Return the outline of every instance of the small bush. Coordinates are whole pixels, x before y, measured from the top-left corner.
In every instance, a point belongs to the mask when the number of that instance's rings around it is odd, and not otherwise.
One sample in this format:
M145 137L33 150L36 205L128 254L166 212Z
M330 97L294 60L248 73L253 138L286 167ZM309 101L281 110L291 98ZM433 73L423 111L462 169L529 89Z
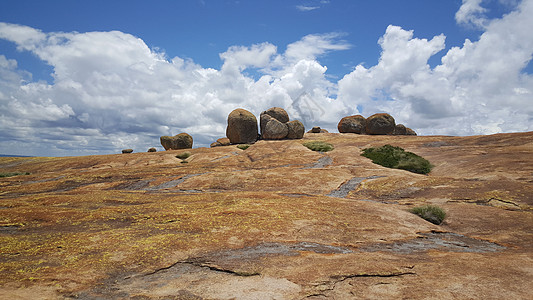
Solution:
M177 155L176 154L176 158L182 159L182 160L186 159L191 156L191 153L187 152L183 152L185 153L181 153Z
M429 161L411 152L406 151L402 148L389 145L385 145L377 148L371 148L363 149L363 153L361 155L372 160L372 162L389 168L401 169L420 174L428 174L431 170L432 166Z
M237 149L238 148L242 150L245 150L251 146L252 145L246 144L239 144L241 145L237 145Z
M21 175L30 175L30 173L28 172L7 172L5 173L0 173L0 178L7 177L9 177Z
M184 164L189 162L185 160L182 160L181 163Z
M330 151L334 149L334 147L333 145L323 141L311 141L303 144L303 145L311 150L316 151L322 152L326 152Z
M433 205L425 205L423 206L415 207L409 210L411 213L415 214L428 221L432 223L437 225L441 224L444 219L446 216L446 212L441 208L437 206Z

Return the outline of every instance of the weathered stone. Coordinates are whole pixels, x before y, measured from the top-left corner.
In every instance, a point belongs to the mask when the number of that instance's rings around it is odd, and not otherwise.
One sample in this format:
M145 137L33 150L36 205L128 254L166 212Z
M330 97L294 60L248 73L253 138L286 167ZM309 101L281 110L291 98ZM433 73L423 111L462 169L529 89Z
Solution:
M227 138L218 138L217 141L211 144L210 147L227 146L229 146L231 143L229 139Z
M185 149L192 148L193 142L193 137L186 133L181 133L172 137L168 136L164 136L160 137L161 144L165 149L166 150L170 150Z
M157 149L154 147L150 147L152 148L149 148L147 152L157 152Z
M366 131L365 129L366 134L377 135L390 135L394 134L394 129L395 131L396 126L394 118L390 115L386 113L378 113L380 114L375 114L366 119Z
M409 135L416 136L417 134L414 130L410 128L406 128L406 135Z
M240 144L253 143L257 140L258 136L258 129L257 120L255 116L250 112L244 109L236 109L230 113L228 117L228 125L226 131L226 135L232 144Z
M341 119L338 124L338 131L341 133L349 133L364 134L366 129L365 129L367 121L363 116L359 115L355 115L353 116L348 116Z
M281 122L274 118L271 118L266 124L263 132L262 133L262 138L266 140L277 140L286 138L288 134L288 128L286 124Z
M133 151L133 149L123 149L122 152L124 154L132 153Z
M310 132L313 133L319 133L321 132L321 128L317 126L316 126L312 128Z
M394 135L406 135L407 133L407 128L402 124L397 124L394 131Z
M288 130L287 138L290 139L299 139L303 138L305 131L305 129L304 124L297 120L294 120L287 123L286 123Z
M262 114L267 114L274 118L282 123L286 123L289 122L289 117L287 112L282 108L277 107L273 107L263 112Z

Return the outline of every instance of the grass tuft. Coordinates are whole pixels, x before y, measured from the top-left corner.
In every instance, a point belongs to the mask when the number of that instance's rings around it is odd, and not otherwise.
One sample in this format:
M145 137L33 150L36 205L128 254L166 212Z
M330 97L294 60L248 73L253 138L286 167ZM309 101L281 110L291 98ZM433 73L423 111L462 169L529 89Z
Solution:
M251 146L250 144L241 144L237 145L237 148L242 149L240 150L245 150Z
M433 205L425 205L423 206L415 207L409 210L411 213L415 214L428 221L434 224L439 225L440 225L446 216L446 212L441 208L437 206Z
M178 158L184 160L191 156L191 153L189 152L185 152L181 153L177 155L176 154L176 158Z
M363 149L363 153L361 155L370 159L375 163L385 167L392 168L401 169L420 174L428 174L431 170L432 166L429 161L411 152L406 151L402 148L389 145L385 145L377 148L369 148Z
M7 177L9 177L21 175L30 175L30 173L28 172L6 172L4 173L0 173L0 178Z
M304 143L303 144L303 145L311 150L316 151L322 152L326 152L330 151L334 149L334 147L333 145L323 141L312 141Z

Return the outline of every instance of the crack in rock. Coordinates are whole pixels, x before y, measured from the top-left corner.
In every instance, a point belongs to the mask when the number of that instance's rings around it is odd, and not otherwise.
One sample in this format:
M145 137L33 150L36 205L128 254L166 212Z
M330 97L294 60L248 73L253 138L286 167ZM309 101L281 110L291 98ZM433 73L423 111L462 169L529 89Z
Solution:
M207 173L202 173L198 174L189 174L174 180L163 183L153 187L145 189L148 191L154 191L159 190L172 188L177 186L182 183L186 180L193 177L203 175Z
M358 188L358 187L364 180L373 179L379 178L384 176L371 176L369 177L355 177L347 181L340 185L337 189L330 192L327 196L339 198L346 198L349 193L350 192Z
M470 252L479 253L503 251L506 247L488 241L477 239L454 233L446 232L431 232L429 233L422 233L420 237L409 240L391 243L375 244L360 248L361 251L368 252L384 251L405 254L409 254L435 249L444 251L459 252Z
M330 157L326 155L316 160L318 161L309 166L302 168L304 169L323 168L332 164L333 163L333 159Z

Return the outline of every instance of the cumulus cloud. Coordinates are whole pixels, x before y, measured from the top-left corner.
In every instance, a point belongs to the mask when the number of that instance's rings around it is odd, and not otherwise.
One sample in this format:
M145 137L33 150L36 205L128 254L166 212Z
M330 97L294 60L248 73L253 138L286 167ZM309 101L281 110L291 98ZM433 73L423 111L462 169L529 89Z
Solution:
M481 6L482 0L463 0L462 5L456 13L455 17L456 21L460 24L469 25L478 28L483 29L488 21L485 15L487 9Z
M367 69L358 65L355 70L339 81L339 98L344 102L355 102L365 115L380 111L390 112L402 121L416 128L423 134L486 134L513 131L527 131L533 129L533 110L531 103L533 87L533 77L523 71L531 59L533 52L533 38L527 29L532 27L533 1L524 1L516 10L500 19L492 20L486 24L486 30L476 42L466 40L462 47L453 47L443 56L441 64L431 69L427 63L428 58L444 48L444 35L436 36L430 41L413 38L413 31L406 31L398 27L390 26L380 41L383 51L378 65Z
M159 144L159 136L187 132L195 137L195 146L208 146L214 139L224 136L227 116L231 110L241 106L257 114L273 105L287 108L298 119L307 108L301 106L307 102L303 97L299 102L294 100L305 91L315 108L330 105L334 85L326 79L326 68L315 59L326 52L348 48L345 41L336 40L337 34L311 35L289 45L286 53L277 53L277 47L269 43L232 47L220 54L223 64L220 70L202 67L189 60L178 57L168 58L165 54L151 49L140 39L132 35L116 31L106 32L69 33L59 32L45 33L26 26L0 23L0 37L15 43L20 50L29 51L53 67L53 84L31 81L31 75L18 69L17 62L0 55L0 113L2 117L0 136L6 136L0 143L0 152L11 153L29 149L25 154L41 155L50 154L83 154L116 152L122 148L144 149ZM245 74L250 69L257 71L261 78L255 79ZM19 146L37 141L41 149ZM311 122L323 115L326 111L313 115ZM339 111L334 104L332 111Z
M65 155L115 153L124 148L146 151L149 147L158 146L160 136L187 132L194 137L195 146L206 146L225 134L226 118L230 111L240 106L256 114L272 106L284 107L293 119L301 119L306 127L319 126L334 131L341 117L358 113L368 116L377 112L390 112L396 119L422 134L445 134L464 135L533 130L533 75L523 72L533 56L533 37L528 30L533 27L533 0L520 2L515 10L499 19L483 22L484 32L477 41L466 40L462 46L446 49L444 33L429 39L418 38L415 31L390 25L378 42L382 50L379 62L374 66L359 65L336 83L326 77L327 67L320 63L321 57L332 51L341 51L351 47L339 33L310 34L288 45L282 54L271 42L231 47L219 55L223 63L220 69L205 68L188 59L178 57L168 58L165 53L149 48L140 38L121 32L44 32L27 26L0 23L0 38L13 42L20 51L29 51L53 67L53 83L33 81L29 73L19 68L16 61L0 55L0 153L14 153L31 155ZM428 61L433 55L446 50L439 65L430 68Z

